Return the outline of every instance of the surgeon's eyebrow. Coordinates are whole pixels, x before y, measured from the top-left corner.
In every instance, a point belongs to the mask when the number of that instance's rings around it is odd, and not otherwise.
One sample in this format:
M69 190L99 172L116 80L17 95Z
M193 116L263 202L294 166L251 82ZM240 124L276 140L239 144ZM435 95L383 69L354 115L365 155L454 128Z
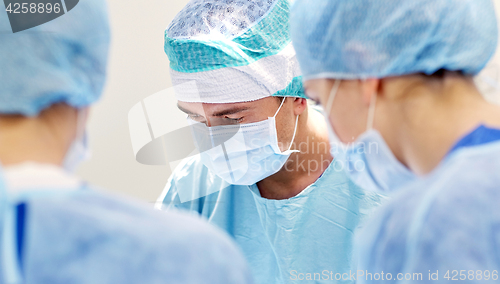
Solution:
M214 113L213 116L218 117L235 114L250 109L250 107L236 107L234 108L225 110Z
M235 114L250 109L250 107L235 107L235 108L224 110L214 113L213 116L218 117ZM200 115L184 108L178 104L177 106L179 110L189 115Z

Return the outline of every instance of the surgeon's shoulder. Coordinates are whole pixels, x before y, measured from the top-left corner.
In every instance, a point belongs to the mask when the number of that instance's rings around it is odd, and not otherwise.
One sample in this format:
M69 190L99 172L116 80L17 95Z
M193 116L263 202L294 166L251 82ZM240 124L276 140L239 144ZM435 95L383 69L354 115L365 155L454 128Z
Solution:
M500 177L491 173L491 169L498 169L500 164L496 156L477 159L466 159L456 160L438 169L434 172L414 183L409 187L402 190L396 195L391 200L372 221L373 236L378 236L376 243L380 252L384 252L378 262L390 261L391 252L396 248L403 252L417 252L393 260L394 268L404 263L411 263L415 269L423 271L440 269L438 270L471 269L479 267L483 269L500 269L500 264L496 256L500 253L500 203L500 192L498 188ZM490 170L479 170L489 164ZM418 252L440 252L438 253L417 254ZM492 268L491 263L498 263Z
M183 159L175 169L171 175L170 179L176 181L176 182L190 180L194 178L201 178L209 180L213 180L217 179L217 176L211 173L207 167L202 163L200 155L196 155Z
M94 192L88 192L63 199L53 200L48 199L33 205L34 212L38 217L38 221L44 224L44 237L48 237L47 242L56 242L67 250L56 252L54 259L65 260L55 266L61 269L68 266L84 265L91 261L90 269L97 264L105 279L114 279L118 283L189 283L251 283L246 263L239 250L225 233L201 220L175 211L166 212L152 209L149 205L113 195ZM38 268L45 265L43 258L36 264ZM73 283L94 283L90 277L88 282L77 281ZM52 283L63 283L53 279Z
M161 195L158 200L158 204L162 204L162 208L164 209L170 205L178 206L182 203L186 206L190 206L190 210L192 206L184 203L195 200L220 191L231 186L229 184L214 174L201 162L200 155L196 155L183 160L180 164L179 164L170 177Z
M493 214L500 214L500 207L496 206L500 201L500 192L497 185L500 184L500 175L494 173L500 168L500 163L498 155L484 155L481 157L473 157L452 160L427 177L422 184L420 206L425 206L429 212L433 212L442 215L449 212L453 212L450 216L458 217L462 215L481 214L485 213L490 216ZM458 205L462 210L456 210Z

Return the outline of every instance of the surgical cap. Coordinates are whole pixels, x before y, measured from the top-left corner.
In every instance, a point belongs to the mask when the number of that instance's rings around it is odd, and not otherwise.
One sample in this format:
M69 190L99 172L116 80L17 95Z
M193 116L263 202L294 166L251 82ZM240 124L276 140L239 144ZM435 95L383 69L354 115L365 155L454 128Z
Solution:
M109 28L106 3L102 0L82 0L73 8L57 18L44 24L22 31L14 33L10 25L8 16L5 10L0 11L0 114L19 114L27 116L36 116L43 110L57 103L65 103L76 108L85 107L95 102L101 95L105 80L107 57L109 42Z
M178 100L188 102L219 103L228 103L252 101L271 96L287 96L304 97L300 70L289 32L289 20L290 0L191 0L174 19L165 32L165 51L170 60L170 70L173 85L178 86L175 91Z
M323 78L350 79L379 78L417 73L432 74L441 69L460 71L467 75L475 75L484 67L496 50L498 32L494 4L489 0L335 0L297 0L292 8L291 17L291 32L298 58L305 79Z

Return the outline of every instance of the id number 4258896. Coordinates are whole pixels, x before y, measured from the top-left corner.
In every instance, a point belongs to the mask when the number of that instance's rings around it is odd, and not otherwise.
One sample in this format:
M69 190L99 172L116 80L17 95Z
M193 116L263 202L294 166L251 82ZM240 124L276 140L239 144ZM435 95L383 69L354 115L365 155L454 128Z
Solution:
M28 14L26 13L36 14L36 13L40 14L44 13L48 14L53 13L58 14L62 12L62 8L60 3L51 4L53 3L10 3L6 8L6 12L16 14Z

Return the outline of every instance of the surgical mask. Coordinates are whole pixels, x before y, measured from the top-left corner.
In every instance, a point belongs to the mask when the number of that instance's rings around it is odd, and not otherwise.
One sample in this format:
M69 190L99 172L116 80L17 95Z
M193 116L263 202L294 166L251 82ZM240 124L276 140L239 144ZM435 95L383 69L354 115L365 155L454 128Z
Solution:
M75 172L76 168L83 162L90 159L91 153L88 144L88 137L87 132L85 129L85 123L83 111L79 109L78 113L77 124L77 137L71 144L67 152L63 162L63 167L66 171L71 172Z
M403 186L416 179L416 175L399 162L392 152L379 132L373 128L376 100L376 96L373 96L370 104L367 126L367 131L360 135L356 141L346 144L339 139L332 126L329 119L334 99L338 91L340 84L340 80L336 80L329 97L324 114L328 126L328 130L331 147L330 151L332 155L354 183L364 189L387 193L395 190Z
M192 127L195 144L201 155L201 160L206 167L212 172L230 184L241 185L252 185L278 172L284 165L292 153L300 151L296 150L290 150L296 134L299 115L296 119L293 136L288 150L282 152L279 147L276 126L276 116L283 105L285 98L278 109L274 116L270 117L266 120L254 123L234 125L228 125L209 127L202 123L197 123L190 119L188 121Z

